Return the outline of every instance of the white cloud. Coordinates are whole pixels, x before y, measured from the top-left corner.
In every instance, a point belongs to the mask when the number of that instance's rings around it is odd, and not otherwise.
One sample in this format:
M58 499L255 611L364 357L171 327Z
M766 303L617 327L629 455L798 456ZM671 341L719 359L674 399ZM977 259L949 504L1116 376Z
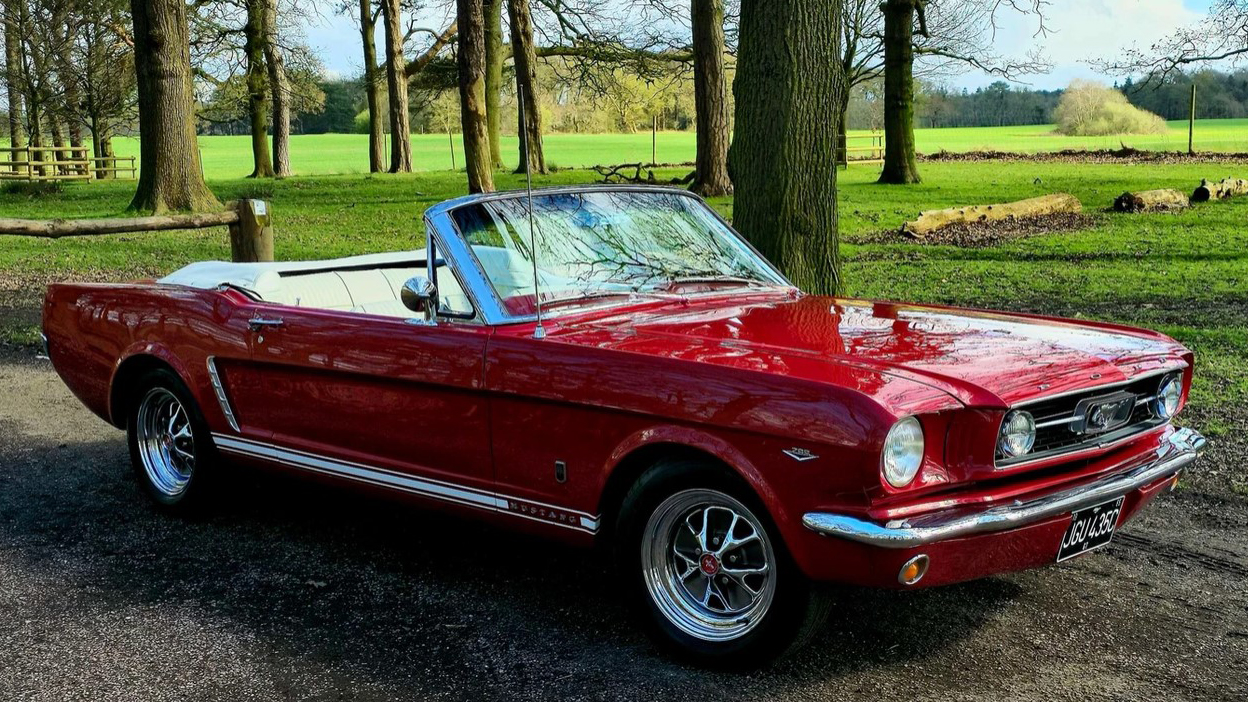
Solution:
M1003 13L1000 17L995 47L1001 55L1023 55L1031 46L1041 49L1054 65L1052 73L1023 79L1033 87L1050 89L1064 87L1074 78L1088 78L1112 82L1113 77L1101 76L1083 61L1114 58L1133 45L1145 50L1154 42L1170 34L1177 28L1195 24L1204 17L1203 11L1189 7L1183 0L1052 0L1045 14L1049 34L1035 37L1038 24L1036 18ZM976 87L990 83L997 78L969 72L950 81L959 86Z
M998 54L1021 56L1033 47L1041 48L1055 66L1052 73L1023 79L1032 87L1049 89L1064 87L1074 78L1092 78L1111 82L1113 78L1105 78L1081 61L1099 58L1113 58L1132 45L1144 48L1180 27L1194 24L1203 19L1205 0L1052 0L1046 8L1046 24L1050 31L1046 36L1036 37L1037 19L1003 9L999 16L995 47ZM342 75L355 75L361 70L361 49L357 26L348 15L326 12L304 27L309 43L318 51L328 71ZM948 79L953 86L975 88L998 79L975 71ZM437 23L446 18L439 17L428 20L431 26Z

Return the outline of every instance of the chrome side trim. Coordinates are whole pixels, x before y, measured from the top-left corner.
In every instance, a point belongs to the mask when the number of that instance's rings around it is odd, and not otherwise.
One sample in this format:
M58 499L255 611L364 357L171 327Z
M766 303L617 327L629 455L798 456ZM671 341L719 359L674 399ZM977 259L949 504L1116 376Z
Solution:
M586 532L592 534L597 532L600 518L594 515L555 505L429 478L423 478L395 471L327 457L243 438L213 433L214 444L222 451L275 462L313 472L461 505Z
M209 356L206 362L208 372L213 389L222 411L231 427L235 432L239 432L240 429L215 365L215 357Z
M909 548L981 533L1007 530L1110 500L1174 474L1191 463L1205 450L1206 439L1191 428L1176 430L1157 450L1157 458L1124 474L1111 476L1026 502L1016 502L967 514L966 510L951 510L926 514L904 520L895 520L882 524L845 515L815 512L804 515L803 525L822 535L844 538L873 546L887 548Z

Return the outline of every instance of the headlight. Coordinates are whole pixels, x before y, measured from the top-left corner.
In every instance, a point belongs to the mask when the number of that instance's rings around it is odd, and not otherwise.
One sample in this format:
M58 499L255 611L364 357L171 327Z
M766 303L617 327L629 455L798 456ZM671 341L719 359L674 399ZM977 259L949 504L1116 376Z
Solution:
M1034 419L1030 413L1019 410L1015 410L1008 413L1002 422L998 444L1000 452L1006 457L1016 457L1029 453L1034 446L1036 435L1036 427Z
M915 417L907 417L897 422L890 430L886 438L882 458L882 468L883 474L888 483L899 488L908 485L917 474L922 462L924 451L924 439L921 425Z
M1182 392L1182 379L1180 374L1172 374L1163 379L1159 387L1158 393L1153 403L1154 412L1160 419L1168 419L1174 416L1178 409Z

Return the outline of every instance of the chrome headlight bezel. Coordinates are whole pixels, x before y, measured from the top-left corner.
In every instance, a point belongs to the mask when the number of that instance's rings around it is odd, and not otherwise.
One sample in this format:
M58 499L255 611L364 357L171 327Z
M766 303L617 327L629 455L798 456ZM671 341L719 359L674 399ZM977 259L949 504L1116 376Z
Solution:
M1152 402L1152 411L1160 419L1169 420L1177 413L1181 402L1183 389L1183 378L1181 373L1173 373L1164 377L1158 386L1158 391Z
M1012 410L1004 416L999 430L997 442L997 451L1003 458L1016 458L1026 455L1031 452L1034 447L1036 436L1036 424L1032 415L1024 410Z
M911 484L920 471L925 453L925 444L922 425L916 417L910 416L897 421L890 429L886 437L881 457L881 474L887 484L895 488L903 488Z

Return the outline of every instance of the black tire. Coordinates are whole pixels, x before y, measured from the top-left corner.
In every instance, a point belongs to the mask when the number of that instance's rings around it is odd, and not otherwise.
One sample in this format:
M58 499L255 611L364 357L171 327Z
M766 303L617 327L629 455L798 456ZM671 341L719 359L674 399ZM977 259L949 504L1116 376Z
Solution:
M216 482L217 456L209 428L195 399L180 377L168 369L160 368L146 373L138 381L127 408L127 435L132 468L142 490L159 508L170 513L187 514L200 510L208 498ZM175 402L185 414L185 424L173 416L171 426L184 427L190 434L189 439L158 436L154 437L152 423L162 427L169 425L169 420L163 417L152 416L170 402ZM172 457L171 469L164 471L157 462ZM184 462L187 452L194 457L190 463Z
M614 546L615 560L627 597L659 646L675 656L703 665L740 669L761 667L796 651L816 633L826 620L831 600L801 573L789 555L779 533L760 501L744 481L723 467L704 461L683 459L660 462L641 476L623 499L616 526ZM750 611L751 617L742 617L736 624L749 628L739 633L701 630L699 622L684 615L686 606L698 610L698 603L670 594L686 595L705 578L716 581L720 566L717 560L698 571L690 570L689 578L664 579L656 574L656 554L670 549L663 545L653 551L657 542L671 543L670 550L678 550L678 539L690 539L683 533L669 542L661 534L674 533L661 527L686 503L694 516L702 509L701 524L724 521L738 506L748 511L740 516L766 533L755 543L764 544L750 558L742 551L741 561L754 560L756 568L766 564L774 583L765 608ZM708 600L722 606L722 616L731 620L729 587L740 583L725 566L721 574L725 594L705 595ZM726 550L730 537L724 530L702 529L703 542L707 533L718 533ZM688 558L673 556L670 563L692 568ZM724 512L708 518L702 504ZM686 520L675 521L674 531L690 527ZM728 496L722 507L715 505L716 495ZM753 592L737 587L737 594ZM708 641L709 636L728 637ZM709 581L703 592L711 592ZM773 554L768 562L765 550ZM724 558L736 558L723 551ZM766 583L758 588L766 593Z

